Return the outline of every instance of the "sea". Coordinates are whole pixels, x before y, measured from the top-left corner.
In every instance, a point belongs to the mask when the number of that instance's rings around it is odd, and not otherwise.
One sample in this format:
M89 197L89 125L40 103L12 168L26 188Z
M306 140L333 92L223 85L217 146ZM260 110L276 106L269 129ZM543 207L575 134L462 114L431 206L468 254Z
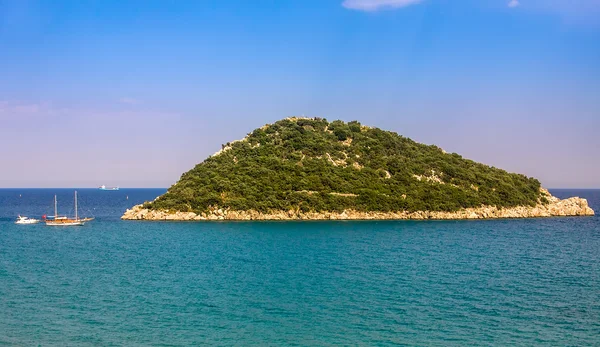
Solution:
M166 189L122 189L118 191L78 189L80 215L96 218L82 227L53 227L42 225L14 225L17 214L33 217L53 214L53 198L57 195L59 214L73 214L73 189L0 189L0 345L13 346L325 346L336 345L361 346L600 346L600 217L468 221L258 222L151 222L121 221L119 217L127 208L162 194ZM594 210L600 213L600 190L552 190L557 197L586 197Z

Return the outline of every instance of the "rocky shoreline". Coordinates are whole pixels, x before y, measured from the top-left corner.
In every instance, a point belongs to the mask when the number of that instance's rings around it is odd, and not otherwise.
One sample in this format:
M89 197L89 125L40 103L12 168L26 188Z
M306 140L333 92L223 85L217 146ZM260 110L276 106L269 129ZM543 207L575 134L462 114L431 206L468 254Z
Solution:
M206 213L197 214L192 212L171 211L167 210L163 211L144 209L142 205L137 205L125 212L121 219L126 220L171 221L222 221L227 220L231 221L304 220L447 220L480 219L529 218L568 216L593 216L594 212L588 205L588 200L576 197L561 200L546 193L548 203L544 204L540 203L535 207L526 206L507 208L498 208L494 206L484 206L477 208L469 208L454 212L436 212L428 211L406 212L364 212L348 210L341 212L312 212L304 213L300 211L279 211L268 213L262 213L255 211L235 211L223 209L216 207L211 209Z

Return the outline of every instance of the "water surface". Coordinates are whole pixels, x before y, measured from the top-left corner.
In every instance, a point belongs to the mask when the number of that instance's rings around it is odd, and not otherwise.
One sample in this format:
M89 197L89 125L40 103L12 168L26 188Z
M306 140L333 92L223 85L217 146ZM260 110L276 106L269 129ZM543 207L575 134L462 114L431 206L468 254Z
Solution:
M42 225L20 226L12 223L17 214L39 216L52 213L53 194L59 194L59 209L65 213L72 209L72 190L10 190L0 190L0 344L13 345L304 345L498 345L600 345L600 217L481 221L321 222L218 222L193 223L125 222L118 220L125 208L160 195L164 190L79 191L83 212L98 219L81 228L53 228ZM578 195L588 198L596 211L600 211L600 191L552 191L559 197Z

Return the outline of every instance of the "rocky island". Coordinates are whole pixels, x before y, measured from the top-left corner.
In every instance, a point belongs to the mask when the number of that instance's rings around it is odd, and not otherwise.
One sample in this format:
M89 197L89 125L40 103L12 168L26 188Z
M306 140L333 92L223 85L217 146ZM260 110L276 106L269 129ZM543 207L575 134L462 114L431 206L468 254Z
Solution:
M162 196L126 211L122 218L126 220L291 220L458 219L523 218L561 216L586 216L595 214L585 199L575 197L563 200L554 197L535 179L478 163L454 153L448 153L436 146L421 144L392 132L366 126L358 122L327 121L321 118L287 118L254 130L243 139L222 145L222 149L186 173Z

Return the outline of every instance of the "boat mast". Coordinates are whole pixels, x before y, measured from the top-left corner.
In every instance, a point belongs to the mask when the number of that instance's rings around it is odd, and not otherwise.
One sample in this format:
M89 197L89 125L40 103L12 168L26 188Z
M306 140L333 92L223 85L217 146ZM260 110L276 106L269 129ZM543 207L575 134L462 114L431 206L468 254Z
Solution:
M56 220L57 216L57 197L55 194L54 201L54 217Z
M77 199L77 191L75 191L75 199L74 197L75 205L75 220L78 220L78 216Z

